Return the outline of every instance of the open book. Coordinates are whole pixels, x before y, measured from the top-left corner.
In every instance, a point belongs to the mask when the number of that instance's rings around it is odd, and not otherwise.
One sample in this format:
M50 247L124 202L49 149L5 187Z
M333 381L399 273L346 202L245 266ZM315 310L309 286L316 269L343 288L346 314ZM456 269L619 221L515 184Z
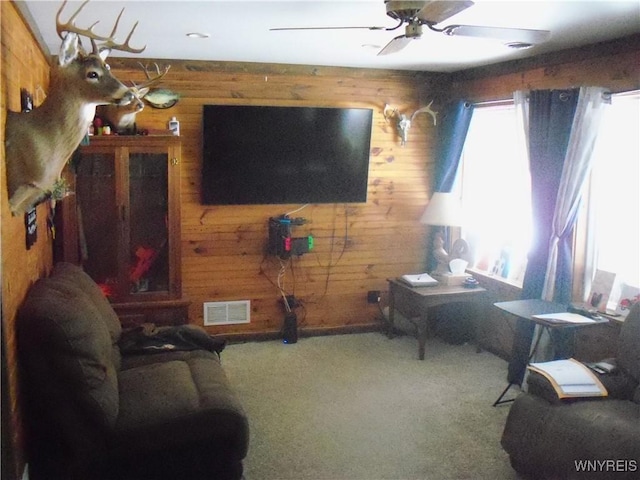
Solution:
M594 373L585 365L574 359L565 359L539 363L532 363L527 367L531 370L537 372L544 376L548 379L555 390L559 398L590 397L608 396L608 392Z
M423 274L405 275L399 277L399 280L413 287L434 286L438 284L438 281L426 273L421 273Z

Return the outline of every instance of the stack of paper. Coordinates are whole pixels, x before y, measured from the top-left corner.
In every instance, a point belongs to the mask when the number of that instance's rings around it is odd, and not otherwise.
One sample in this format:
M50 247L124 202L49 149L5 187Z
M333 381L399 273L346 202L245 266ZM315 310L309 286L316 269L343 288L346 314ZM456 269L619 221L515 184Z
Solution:
M409 275L404 275L399 278L399 280L413 287L432 286L437 285L438 281L425 272L421 274Z
M551 323L559 323L557 324L567 323L584 324L595 323L597 322L593 319L579 314L567 312L560 312L558 313L534 315L533 314L533 318L539 319Z

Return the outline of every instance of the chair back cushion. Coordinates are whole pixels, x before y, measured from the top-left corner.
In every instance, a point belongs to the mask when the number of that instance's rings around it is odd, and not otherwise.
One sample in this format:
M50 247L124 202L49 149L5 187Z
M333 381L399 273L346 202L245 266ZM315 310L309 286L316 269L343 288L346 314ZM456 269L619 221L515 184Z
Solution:
M100 292L97 298L94 290L86 288L84 274L78 267L63 266L55 269L50 277L38 280L31 288L19 313L17 325L19 354L25 373L29 395L38 397L30 400L37 405L57 405L56 415L65 417L65 409L70 418L76 418L80 411L89 422L111 429L117 420L119 405L117 371L119 367L119 358L114 352L112 335L107 325L114 323L110 314L98 298L105 300ZM118 336L116 327L112 324L113 335ZM113 312L107 301L106 306ZM99 293L99 288L93 284Z
M120 370L121 358L121 354L119 344L122 332L121 322L111 305L100 288L88 274L80 267L70 263L63 262L56 264L52 273L52 278L59 282L63 282L70 288L75 288L79 289L78 294L88 298L99 314L99 319L104 323L110 334L113 353L113 360L117 370Z

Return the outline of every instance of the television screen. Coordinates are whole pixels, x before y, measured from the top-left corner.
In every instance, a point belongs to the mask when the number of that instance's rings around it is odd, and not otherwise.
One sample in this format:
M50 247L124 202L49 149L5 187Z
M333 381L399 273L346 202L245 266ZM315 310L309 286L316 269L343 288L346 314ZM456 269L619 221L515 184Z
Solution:
M347 203L366 202L372 119L372 109L350 108L286 107L258 106L206 105L203 108L203 139L202 200L204 204L222 205L311 203Z

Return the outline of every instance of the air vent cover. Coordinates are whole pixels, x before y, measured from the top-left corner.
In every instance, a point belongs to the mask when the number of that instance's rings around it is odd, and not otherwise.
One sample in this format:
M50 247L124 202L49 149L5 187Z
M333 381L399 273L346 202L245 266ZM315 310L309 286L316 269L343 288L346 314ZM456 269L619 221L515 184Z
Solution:
M208 302L204 302L204 326L239 324L250 323L250 300L243 300L244 301Z

